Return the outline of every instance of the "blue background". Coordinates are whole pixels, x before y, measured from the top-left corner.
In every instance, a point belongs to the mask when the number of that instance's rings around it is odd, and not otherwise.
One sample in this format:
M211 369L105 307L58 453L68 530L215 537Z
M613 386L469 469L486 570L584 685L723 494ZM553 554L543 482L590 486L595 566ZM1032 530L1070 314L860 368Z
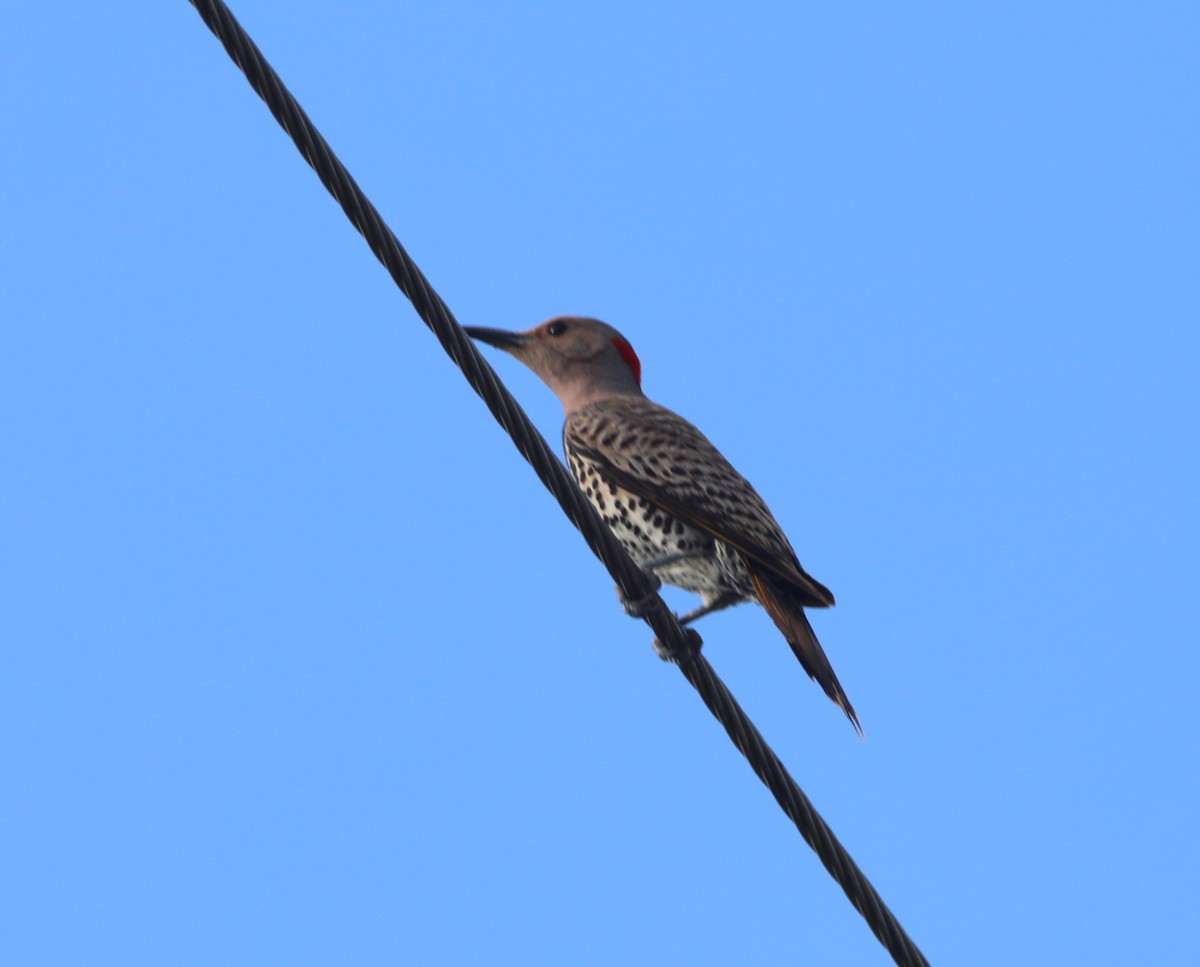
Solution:
M523 329L559 312L594 314L622 328L642 356L647 392L700 425L768 499L809 570L836 592L840 606L813 619L870 738L864 743L804 675L760 609L738 608L702 623L707 655L929 958L943 964L1193 964L1198 936L1197 630L1200 16L1194 3L965 5L345 4L237 1L235 11L463 323ZM0 959L9 964L415 963L571 964L886 963L886 955L675 670L653 657L647 628L623 616L604 574L187 3L16 6L0 41L4 323L0 331ZM556 446L561 413L549 391L511 359L490 352L497 369Z

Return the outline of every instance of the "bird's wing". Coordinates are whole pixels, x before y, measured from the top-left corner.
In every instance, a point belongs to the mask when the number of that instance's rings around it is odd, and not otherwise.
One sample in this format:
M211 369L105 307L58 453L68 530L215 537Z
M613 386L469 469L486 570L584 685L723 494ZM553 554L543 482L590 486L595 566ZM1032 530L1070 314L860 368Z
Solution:
M564 428L564 448L596 464L601 477L645 499L672 516L720 539L792 586L805 606L826 607L835 603L832 593L804 571L789 543L760 496L697 428L670 410L639 398L588 405L570 416Z

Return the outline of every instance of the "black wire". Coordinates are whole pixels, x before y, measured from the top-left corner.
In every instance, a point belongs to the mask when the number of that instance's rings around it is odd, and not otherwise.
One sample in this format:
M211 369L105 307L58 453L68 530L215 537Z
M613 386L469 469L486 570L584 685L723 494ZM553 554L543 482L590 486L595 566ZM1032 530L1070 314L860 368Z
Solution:
M455 320L449 310L222 0L190 0L344 212L481 398L629 600L649 599L653 605L643 618L763 782L898 965L928 965L923 956L699 651L699 635L681 626L656 593L656 584L635 564L568 475L566 469Z

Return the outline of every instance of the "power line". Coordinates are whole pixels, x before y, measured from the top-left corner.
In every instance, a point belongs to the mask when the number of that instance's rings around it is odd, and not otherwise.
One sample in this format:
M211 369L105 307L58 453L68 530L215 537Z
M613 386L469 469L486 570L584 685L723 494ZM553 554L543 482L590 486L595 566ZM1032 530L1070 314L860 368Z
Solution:
M927 961L698 649L701 640L694 630L683 628L657 595L657 584L635 564L568 475L566 469L455 320L450 311L222 0L189 0L304 157L458 367L619 586L627 601L649 598L663 606L651 608L643 618L770 792L898 965L928 965Z

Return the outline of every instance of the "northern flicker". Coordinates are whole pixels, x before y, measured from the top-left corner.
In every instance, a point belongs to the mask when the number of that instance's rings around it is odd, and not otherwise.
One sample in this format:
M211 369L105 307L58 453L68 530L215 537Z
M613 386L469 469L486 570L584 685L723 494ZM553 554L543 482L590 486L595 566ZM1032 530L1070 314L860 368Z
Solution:
M803 610L833 605L833 594L803 570L791 545L761 497L697 428L674 412L647 399L641 388L641 364L630 343L614 328L593 318L557 317L523 333L467 326L469 336L509 353L532 369L557 395L565 410L564 448L574 479L637 564L666 582L701 596L702 606L680 620L685 622L747 600L761 604L788 642L806 672L844 712L861 735L859 721Z

